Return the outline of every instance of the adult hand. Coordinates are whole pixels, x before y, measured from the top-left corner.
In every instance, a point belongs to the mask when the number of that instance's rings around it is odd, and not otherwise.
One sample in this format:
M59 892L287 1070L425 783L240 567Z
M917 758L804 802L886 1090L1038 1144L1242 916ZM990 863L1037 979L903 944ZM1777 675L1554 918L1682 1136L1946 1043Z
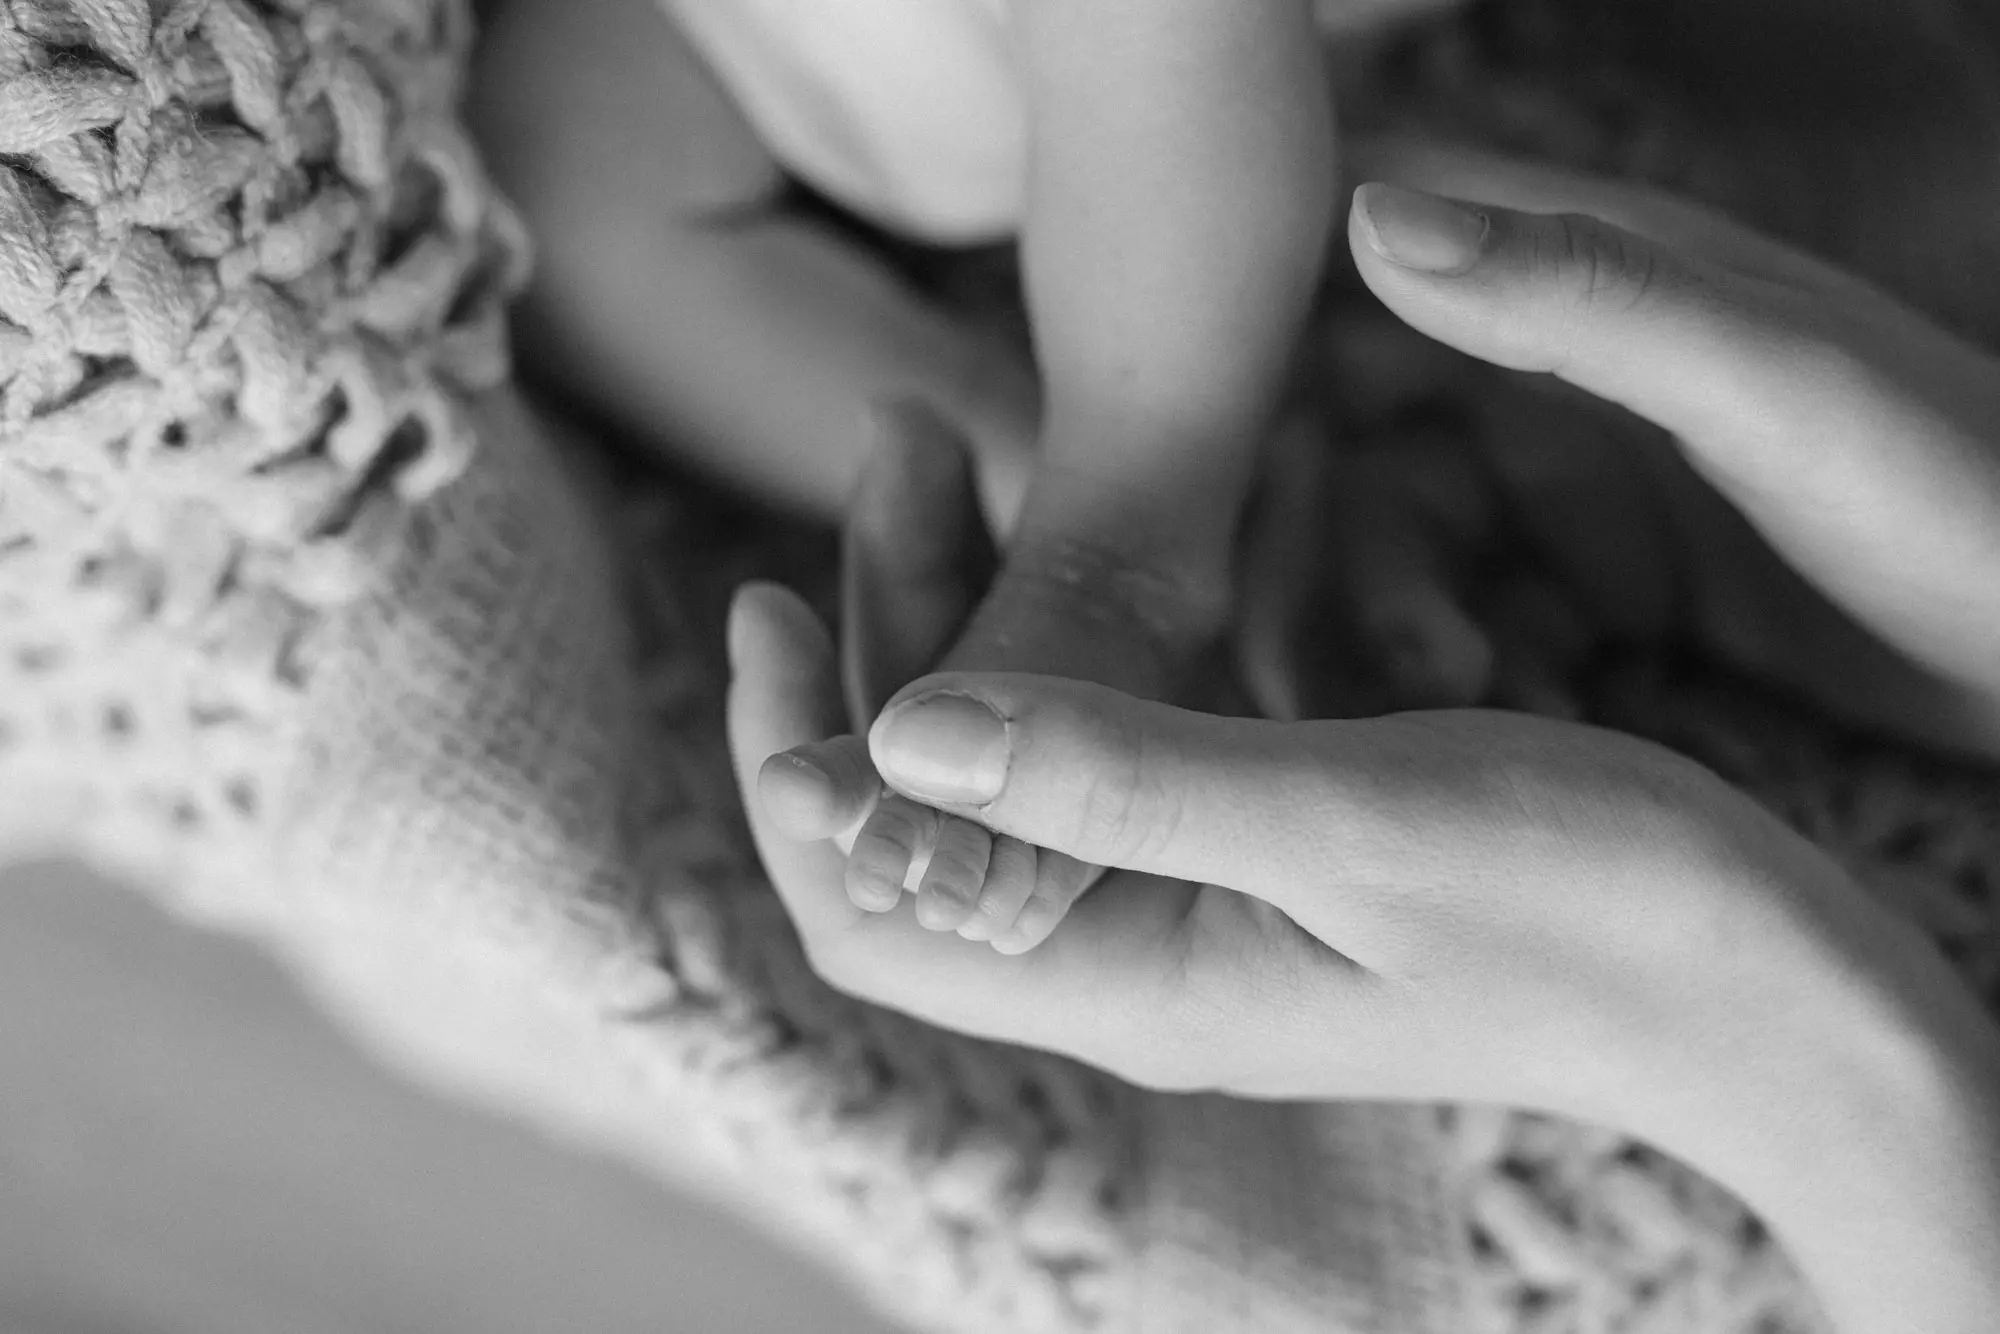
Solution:
M2000 1066L1990 1025L1929 943L1871 902L1813 849L1703 770L1643 742L1534 718L1464 711L1292 726L1197 715L1069 680L956 674L919 681L893 702L854 761L879 771L902 797L1114 870L1039 952L1011 959L922 931L908 910L868 915L839 893L842 859L833 844L799 840L813 820L757 801L756 770L770 756L842 728L828 640L794 598L760 587L738 601L731 736L760 848L820 970L840 987L952 1027L1067 1052L1151 1085L1262 1095L1479 1099L1549 1108L1618 1125L1678 1152L1734 1188L1775 1225L1852 1328L1977 1328L1992 1308L2000 1192L1993 1170ZM1635 361L1575 350L1554 365L1620 374L1619 401L1664 412L1678 400L1643 383L1646 368L1681 376L1705 326L1666 318L1638 323ZM1785 410L1801 412L1797 362L1753 349L1721 382L1769 450ZM1468 232L1477 255L1540 224L1495 215ZM1644 309L1597 287L1553 284L1587 311ZM1907 376L1870 385L1907 407L1936 380ZM1883 297L1828 275L1863 312L1896 311ZM1481 332L1524 335L1550 320L1540 325L1494 314ZM1904 639L1904 652L1950 651L1951 635ZM1835 439L1831 462L1861 468L1855 441ZM1746 320L1763 309L1736 301L1719 309ZM1787 291L1766 272L1749 289ZM1853 599L1869 582L1830 583ZM1452 279L1411 269L1410 284Z
M1147 1086L1277 1097L1481 1100L1546 1108L1621 1127L1678 1153L1736 1190L1773 1225L1854 1329L1979 1329L1999 1297L2000 1185L1993 1172L2000 1065L1989 1024L1928 941L1871 901L1815 850L1700 767L1638 740L1520 715L1464 711L1297 725L1199 715L1080 682L1035 676L943 674L912 685L881 716L865 756L896 789L999 832L1113 870L1039 950L1011 958L920 927L911 908L868 914L840 892L845 860L831 841L801 841L757 791L762 761L842 727L831 642L797 598L768 584L745 589L732 614L731 744L757 844L818 972L839 988L955 1029L1075 1055Z
M1487 1097L1626 1121L1626 1098L1705 1083L1686 1060L1742 1060L1740 1017L1762 1015L1757 1035L1806 1054L1817 1047L1786 1027L1876 1023L1899 1003L1874 947L1925 969L1935 958L1909 930L1889 921L1810 848L1704 769L1636 738L1498 712L1447 712L1299 726L1196 714L1077 681L1013 675L937 675L899 691L866 742L852 736L832 640L794 595L766 584L745 589L732 614L731 744L757 844L818 968L844 988L950 1026L1069 1052L1148 1083L1278 1096ZM827 765L886 779L903 799L959 813L998 833L1116 869L1037 954L1010 959L922 929L912 906L871 914L842 894L846 859L830 835L854 828L866 809L816 807L767 760L800 748ZM950 436L914 430L893 436L849 525L849 560L868 569L877 595L850 605L900 608L900 625L872 629L879 657L847 660L856 714L873 714L880 684L912 675L966 613L989 559L937 521L970 486ZM964 753L915 759L905 724L913 718ZM998 785L991 799L968 790L975 780Z
M1332 486L1339 556L1333 605L1351 635L1396 642L1428 669L1429 703L1467 702L1487 685L1478 632L1467 610L1501 522L1529 541L1594 623L1641 639L1681 635L1867 723L1955 749L2000 750L2000 411L2000 360L1861 281L1706 211L1647 191L1436 149L1376 158L1394 176L1511 207L1456 207L1438 196L1373 184L1358 194L1349 236L1362 277L1395 314L1439 342L1505 368L1539 372L1660 428L1648 434L1516 383L1490 397L1487 458L1432 448L1403 460L1379 454ZM1270 698L1279 637L1268 609L1249 654ZM1307 602L1302 584L1288 596L1263 590L1266 609Z

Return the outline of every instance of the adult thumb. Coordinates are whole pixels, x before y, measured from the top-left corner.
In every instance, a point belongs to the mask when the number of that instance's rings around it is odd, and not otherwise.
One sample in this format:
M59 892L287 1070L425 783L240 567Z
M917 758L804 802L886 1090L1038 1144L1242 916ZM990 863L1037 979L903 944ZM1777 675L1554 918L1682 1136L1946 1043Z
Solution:
M870 755L886 783L914 799L965 815L992 829L1089 863L1226 886L1276 901L1298 880L1292 862L1326 813L1317 808L1331 797L1324 767L1293 726L1195 713L1072 679L1008 673L942 673L911 683L883 712L869 733Z

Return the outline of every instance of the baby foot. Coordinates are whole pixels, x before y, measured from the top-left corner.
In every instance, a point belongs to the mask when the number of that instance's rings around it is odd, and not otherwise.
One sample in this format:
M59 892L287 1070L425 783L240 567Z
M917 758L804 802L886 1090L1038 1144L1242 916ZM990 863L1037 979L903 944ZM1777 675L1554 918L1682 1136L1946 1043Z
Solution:
M865 911L889 911L896 907L905 891L915 893L918 922L932 930L955 930L974 907L990 866L992 834L976 825L886 792L856 835L850 849L845 882L849 898Z
M851 901L866 911L893 911L904 893L913 894L916 920L929 931L954 932L966 940L988 942L1002 954L1023 954L1049 937L1097 874L1096 869L1059 853L992 832L970 820L931 808L894 793L885 793L856 835L849 855L846 888Z
M1014 666L1113 682L1158 694L1159 626L1188 615L1187 588L1110 565L1085 544L1042 545L1010 562L1008 577L996 581L997 555L980 509L971 455L951 427L921 404L885 404L877 421L881 444L858 483L843 532L841 675L848 715L862 727L904 683L938 665ZM1049 937L1099 871L884 790L859 736L843 736L770 758L760 777L760 799L775 821L800 840L833 840L848 854L844 890L856 908L877 913L895 910L907 892L920 925L1020 954Z
M1097 874L1095 868L886 791L868 760L865 738L845 735L771 757L760 774L759 799L780 827L801 840L831 839L849 855L844 889L854 906L875 914L895 910L906 893L915 896L915 917L925 928L987 943L1004 954L1024 953L1048 938Z

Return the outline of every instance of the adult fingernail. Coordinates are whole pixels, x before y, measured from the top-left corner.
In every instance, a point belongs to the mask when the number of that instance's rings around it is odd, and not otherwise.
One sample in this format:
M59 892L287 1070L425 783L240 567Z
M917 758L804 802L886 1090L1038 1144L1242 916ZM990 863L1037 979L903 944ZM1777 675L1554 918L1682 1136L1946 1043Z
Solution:
M870 750L883 778L912 797L946 803L977 804L990 801L1000 793L1006 778L1009 758L1007 728L1000 716L984 703L970 696L944 693L916 697L894 707L877 723Z
M1436 275L1452 275L1468 271L1478 260L1491 227L1487 215L1445 198L1372 182L1358 189L1355 201L1369 246L1381 257L1401 267Z
M828 837L828 810L833 794L834 780L822 767L796 754L784 752L769 757L759 771L759 795L765 811L779 828L795 837L809 840Z

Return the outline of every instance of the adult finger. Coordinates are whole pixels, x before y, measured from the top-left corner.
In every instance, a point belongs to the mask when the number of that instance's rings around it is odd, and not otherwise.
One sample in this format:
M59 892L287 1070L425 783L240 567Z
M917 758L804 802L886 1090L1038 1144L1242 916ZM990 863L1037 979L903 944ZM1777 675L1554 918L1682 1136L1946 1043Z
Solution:
M769 759L802 744L820 741L841 726L841 705L832 644L811 610L791 591L770 583L750 583L739 590L730 610L728 633L731 678L726 707L728 739L740 793L758 853L806 939L848 927L862 914L840 891L846 859L832 843L799 841L782 829L759 797L759 773Z
M851 847L852 837L874 809L883 788L867 754L865 739L852 733L798 746L767 758L757 776L757 795L775 828L799 841L842 839Z
M1585 213L1539 214L1468 203L1371 182L1357 190L1350 216L1350 244L1365 280L1395 313L1422 332L1475 357L1512 369L1551 373L1683 435L1708 434L1743 419L1769 421L1780 353L1767 344L1777 332L1796 345L1802 332L1797 290L1730 271L1697 256L1659 244Z
M1406 322L1446 343L1501 366L1551 373L1674 432L1699 470L1802 572L1855 616L1916 656L1970 682L1990 673L2000 633L2000 459L1987 432L2000 416L2000 370L1989 357L1884 297L1832 296L1732 270L1663 246L1584 214L1543 215L1480 207L1372 183L1356 192L1349 237L1364 279Z
M852 726L863 729L895 690L934 665L957 636L997 569L997 554L982 511L970 449L962 436L931 407L913 399L879 404L876 414L877 448L864 467L846 514L842 537L842 672Z

